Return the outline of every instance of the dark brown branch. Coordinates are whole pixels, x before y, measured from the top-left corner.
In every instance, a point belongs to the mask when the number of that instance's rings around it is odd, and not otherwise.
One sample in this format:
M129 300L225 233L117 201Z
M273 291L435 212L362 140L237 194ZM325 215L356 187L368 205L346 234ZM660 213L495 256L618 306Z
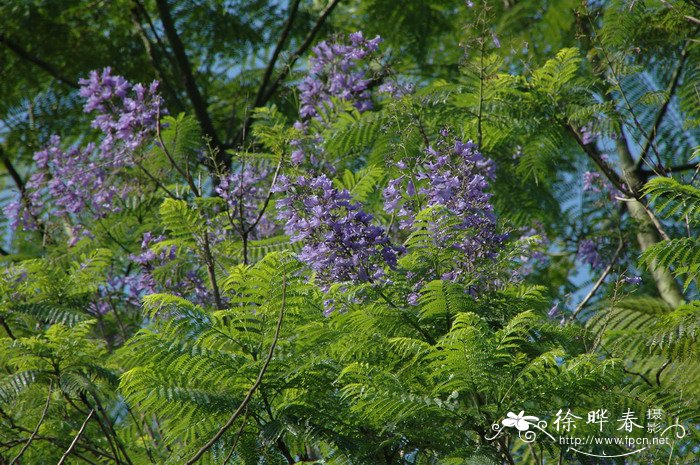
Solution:
M297 60L304 54L311 44L328 17L340 2L340 0L332 0L325 9L324 9L314 25L307 35L302 43L290 58L288 62L277 77L263 97L263 103L268 101L291 71Z
M322 12L312 28L277 76L268 89L263 93L261 98L256 100L256 106L261 106L267 103L287 77L296 62L308 49L316 36L329 16L341 0L332 0ZM252 122L252 119L249 115L244 121L241 129L232 143L227 145L232 147L236 143L244 140Z
M264 202L255 220L247 229L243 229L244 233L246 234L250 232L258 225L262 218L268 206L272 196L274 188L278 179L279 174L282 164L284 158L284 154L282 154L275 170L271 184Z
M223 148L216 132L208 111L208 105L201 93L198 87L193 73L191 64L186 54L184 46L177 31L168 5L167 0L155 0L163 26L165 32L172 49L175 59L184 82L185 89L193 107L196 116L205 134L210 137L213 145L218 148ZM219 150L216 163L228 165L229 159L224 150Z
M243 419L240 427L232 444L229 452L221 465L227 465L229 461L232 457L236 447L243 432L247 423L249 411L248 406L246 408Z
M73 80L63 75L57 68L45 61L33 55L28 51L5 35L0 32L0 43L4 44L9 49L21 58L30 62L43 70L65 85L75 89L79 89L79 85Z
M27 195L26 186L22 178L13 165L4 149L0 145L0 158L8 173L18 189L22 201L35 222L43 238L48 237L46 228L36 215L31 210L30 205L30 201Z
M197 188L193 178L189 175L187 171L183 170L176 162L174 158L170 153L166 145L162 136L161 130L160 117L160 110L159 108L157 118L158 120L156 124L156 133L160 148L166 156L173 167L187 182L190 188L195 196L199 197L199 191Z
M278 58L282 50L290 32L300 4L300 0L295 0L291 5L289 15L282 32L279 38L274 51L268 64L254 102L254 107L257 107L261 105L265 91L274 70Z
M691 163L670 167L667 168L667 171L670 173L686 171L693 170L697 169L700 164L700 162L694 162L696 163ZM651 176L653 173L649 171L641 171L646 177Z
M22 178L13 165L4 149L0 145L0 158L3 164L16 186L22 196L24 196L26 191L25 183Z
M11 329L4 318L3 316L1 319L0 317L0 324L4 329L10 338L14 340L16 338L11 330Z
M666 114L673 95L679 83L683 68L687 60L688 52L688 48L690 41L687 41L683 49L678 63L674 71L666 91L666 96L664 101L656 116L652 126L645 141L644 145L640 153L640 157L637 161L637 166L640 166L646 159L650 148L654 142L658 132L658 130Z
M595 145L594 143L585 144L579 134L570 124L566 124L565 127L568 132L572 135L578 144L591 159L600 169L608 179L615 187L626 195L637 199L638 195L626 188L626 184L624 181L604 159L602 155ZM639 186L629 186L633 189L637 188Z
M23 447L14 458L10 461L10 465L18 464L19 460L28 448L34 439L35 439L39 429L45 419L48 409L50 402L52 391L52 380L49 385L47 397L41 416L35 428L32 432L30 436L27 441Z
M256 391L262 382L263 377L266 372L271 361L278 341L286 306L286 289L287 285L286 274L286 270L283 270L282 281L282 301L274 335L266 358L262 366L254 383L248 391L242 402L226 423L220 429L206 444L199 449L191 459L187 461L185 465L191 465L198 461L206 451L210 449L227 431L247 408L248 404Z

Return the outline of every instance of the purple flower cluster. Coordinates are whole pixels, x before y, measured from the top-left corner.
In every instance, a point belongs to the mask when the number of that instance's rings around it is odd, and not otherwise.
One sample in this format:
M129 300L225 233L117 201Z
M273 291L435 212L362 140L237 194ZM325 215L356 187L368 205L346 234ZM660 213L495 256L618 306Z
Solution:
M372 108L372 102L368 87L370 82L366 77L366 72L356 65L372 52L376 52L382 39L378 36L371 40L365 39L360 31L349 35L349 44L323 41L312 49L313 55L310 60L310 72L299 85L301 106L300 114L302 118L318 117L321 105L330 103L331 96L344 100L352 102L359 111L365 111Z
M414 85L410 83L406 84L401 84L395 81L391 80L387 80L378 87L378 92L387 94L393 98L400 98L413 93L415 89Z
M48 198L53 209L53 214L58 216L75 215L87 211L96 217L101 217L106 213L115 209L113 204L116 195L125 195L128 189L125 185L119 186L114 182L111 162L95 156L96 152L94 144L88 144L84 147L74 147L66 151L62 150L60 137L53 135L47 148L34 153L37 170L27 183L27 187L30 192L30 200L33 205L41 205L44 198Z
M577 257L581 262L589 265L593 268L600 268L604 265L603 260L599 252L599 243L592 239L583 239L578 246Z
M99 148L105 156L111 156L111 164L130 164L129 155L139 147L155 133L162 105L162 99L157 92L159 82L153 81L148 88L139 83L133 85L121 76L112 76L111 68L107 67L100 73L91 70L88 78L80 80L80 95L87 100L83 108L86 113L94 112L98 113L92 121L92 127L100 130L104 135Z
M436 224L433 233L435 241L442 246L454 248L464 253L464 262L472 262L481 258L494 258L507 237L496 232L496 220L490 200L489 183L495 176L495 166L492 160L485 158L471 141L465 142L458 140L448 141L448 133L444 131L435 147L428 147L423 158L410 167L404 160L396 164L402 175L390 181L383 193L386 211L396 215L400 229L409 229L413 226L417 213L423 208L440 205L453 218L458 219L456 231L447 230ZM451 280L457 277L450 275Z
M293 242L303 241L304 245L300 254L300 259L309 265L317 274L318 279L324 284L342 281L367 282L375 282L383 279L386 266L392 268L396 267L398 255L403 252L403 248L392 245L384 229L372 224L373 216L363 211L360 204L352 201L348 190L338 190L325 175L315 177L300 176L293 181L281 176L275 190L287 192L287 196L277 201L278 219L285 221L285 231Z
M607 195L610 201L615 204L619 203L618 196L619 198L622 194L609 180L597 172L586 171L583 175L583 188L584 192L588 192L596 194L602 193Z
M215 190L218 195L226 201L231 220L239 225L241 221L244 228L249 228L257 219L268 194L268 187L272 170L245 163L227 175L220 177L218 185ZM253 232L253 237L258 238L269 237L275 233L275 224L264 214Z
M520 241L528 241L527 246L521 249L521 254L519 258L521 265L515 274L521 276L525 276L533 272L536 264L545 262L548 258L544 251L551 242L544 231L544 227L541 223L537 223L534 227L521 229L522 233L520 237ZM537 240L533 241L532 238L536 236Z
M125 286L128 290L129 295L141 297L146 294L157 292L166 292L189 299L194 303L205 306L211 306L214 300L213 295L197 272L192 269L183 270L179 268L181 264L176 263L177 255L177 248L173 245L165 245L159 244L166 239L162 236L155 236L148 231L143 237L141 245L141 253L130 257L132 261L140 265L140 273L125 278ZM160 281L156 279L156 274L167 274L167 279ZM167 273L164 272L167 267Z
M294 126L303 133L307 132L309 119L315 118L320 121L326 114L325 108L332 108L332 98L343 100L352 103L357 110L361 112L372 109L372 102L369 87L370 81L367 77L366 60L372 53L376 52L382 39L378 36L370 40L365 39L360 31L348 36L349 43L331 42L323 41L313 48L309 72L298 86L300 93L300 120ZM301 163L307 155L312 158L322 140L316 138L307 143L300 139L290 141L293 149L291 157L294 164Z
M592 123L589 123L584 126L580 128L581 139L583 143L587 145L596 141L600 134L594 132Z
M98 147L91 143L63 150L59 136L55 135L51 137L47 146L34 154L37 169L27 182L27 197L22 203L18 201L11 203L6 211L14 227L18 226L21 221L27 229L36 228L36 220L42 216L66 218L73 227L71 242L75 242L81 235L89 234L81 224L79 215L86 214L96 219L118 209L117 200L126 196L133 187L119 179L119 169L134 165L132 154L154 134L162 99L156 94L157 86L155 82L147 89L140 84L132 85L121 76L112 76L108 67L100 74L93 70L88 79L81 79L80 95L86 99L85 112L97 112L91 124L102 132L103 136Z

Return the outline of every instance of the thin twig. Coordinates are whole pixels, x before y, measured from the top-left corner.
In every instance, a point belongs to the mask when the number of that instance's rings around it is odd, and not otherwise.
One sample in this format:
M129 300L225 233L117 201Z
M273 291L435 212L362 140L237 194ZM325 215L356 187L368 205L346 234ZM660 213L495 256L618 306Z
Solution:
M183 44L176 29L174 21L167 0L156 0L156 3L164 30L172 49L174 57L183 78L185 89L192 105L196 116L202 128L203 132L211 138L214 146L221 148L222 145L219 139L208 111L208 105L201 93L196 82L191 64L188 58ZM217 153L223 158L216 160L216 164L222 163L228 165L228 161L224 150Z
M74 447L85 429L87 424L91 418L95 411L94 407L89 413L80 428L78 432L71 443L69 447L64 453L57 465L63 465L66 459L71 452Z
M649 149L654 142L654 140L657 135L659 127L662 122L670 104L673 95L679 83L683 68L687 60L688 52L690 41L687 40L682 50L680 58L666 90L666 95L663 103L657 114L650 131L646 139L637 162L637 166L641 165L647 157Z
M13 465L20 462L18 461L29 447L31 443L35 438L37 434L39 429L43 422L46 416L49 406L52 392L52 388L53 380L50 380L46 401L40 418L36 426L31 434L29 438L23 447L18 453L9 463Z
M159 144L158 144L170 162L173 167L187 182L195 196L199 198L199 192L194 181L191 176L188 176L186 172L177 164L173 157L168 150L166 145L162 136L160 120L160 109L158 109L157 118L156 129L156 133Z
M256 219L245 231L246 233L252 231L257 225L261 220L270 202L274 187L275 187L284 157L284 154L282 154L275 170L272 181L265 200L263 205Z
M278 58L282 50L293 25L301 0L295 0L289 8L289 15L282 32L279 38L270 60L265 71L264 75L256 96L253 107L257 107L261 105L265 91L274 70Z
M231 458L234 452L238 442L242 434L247 423L248 416L249 412L249 407L246 407L245 413L240 427L235 438L228 455L226 457L222 464L223 465L227 464Z
M588 303L602 285L604 281L610 273L616 262L616 261L623 249L624 245L621 240L610 262L596 282L593 287L579 304L571 316L570 320L576 319L579 314Z
M229 419L209 441L197 451L193 457L187 461L185 465L191 465L198 461L206 451L210 449L226 432L235 422L247 407L254 394L260 385L265 374L272 359L274 351L278 341L286 306L286 289L287 285L286 274L286 270L283 269L282 281L282 301L274 336L266 359L258 374L256 379L239 406Z
M328 17L341 0L332 0L328 5L321 13L314 25L300 45L292 55L286 64L281 70L279 74L259 101L258 106L264 105L274 94L291 71L296 62L308 49ZM241 129L232 143L226 146L233 146L234 142L244 140L252 121L252 117L248 116L244 121Z

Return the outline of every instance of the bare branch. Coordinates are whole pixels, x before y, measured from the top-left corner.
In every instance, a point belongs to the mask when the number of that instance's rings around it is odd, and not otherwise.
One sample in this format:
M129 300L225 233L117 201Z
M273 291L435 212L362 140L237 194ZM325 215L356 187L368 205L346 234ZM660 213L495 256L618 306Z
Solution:
M572 135L578 144L591 159L601 170L608 179L618 190L631 197L637 197L634 193L627 188L625 182L605 160L600 152L594 143L584 143L580 135L570 124L566 124L565 127L568 132Z
M679 60L666 90L666 96L664 101L645 140L645 143L640 153L640 157L637 161L637 166L640 166L646 159L648 152L656 137L660 124L661 124L670 104L673 95L679 83L683 68L687 60L688 52L690 41L686 41Z
M325 22L335 8L342 0L332 0L321 13L314 25L298 48L292 55L277 77L270 86L260 99L256 99L256 106L262 106L272 97L291 71L296 62L308 49ZM247 133L253 120L249 115L244 121L242 127L234 140L232 144L227 145L232 146L237 141L242 141Z
M289 17L279 38L274 51L265 71L264 75L256 96L253 107L257 107L261 105L265 91L274 70L278 58L290 32L300 4L300 0L295 0L290 7Z
M22 178L13 165L4 149L0 145L0 158L8 173L12 179L21 195L24 196L26 189L25 184Z
M331 13L340 2L340 0L331 0L327 7L322 11L318 19L301 44L291 57L276 79L264 95L262 103L266 102L271 97L287 76L292 69L297 60L307 51L317 34Z
M57 465L63 465L66 459L72 450L75 446L80 437L84 431L87 424L93 415L95 411L94 407L89 413L80 428L78 432L71 443L69 447L64 453Z
M52 391L52 387L53 381L51 380L49 384L48 392L45 404L40 418L35 428L31 434L29 438L23 447L14 458L10 461L10 465L18 464L19 460L35 438L37 434L39 429L43 422L46 416L50 402Z
M4 44L9 49L21 58L32 63L52 76L65 85L75 89L80 87L78 83L62 74L57 68L45 61L33 55L28 51L5 35L0 32L0 43Z
M198 87L193 73L191 64L186 54L184 46L176 29L167 0L156 0L156 2L165 33L171 46L177 64L183 79L186 91L193 107L196 116L205 134L210 137L212 142L215 147L221 148L222 146L214 127L208 111L208 105L201 93ZM224 150L218 152L219 159L215 162L228 165L229 159Z
M592 288L580 303L570 317L572 320L577 318L579 314L588 303L598 290L612 270L619 256L623 249L624 244L621 240L610 262Z

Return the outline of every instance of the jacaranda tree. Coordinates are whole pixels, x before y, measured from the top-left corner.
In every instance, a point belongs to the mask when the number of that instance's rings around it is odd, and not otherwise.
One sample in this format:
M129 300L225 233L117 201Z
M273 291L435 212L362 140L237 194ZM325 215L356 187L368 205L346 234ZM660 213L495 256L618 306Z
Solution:
M700 164L700 92L699 5L693 1L444 1L216 2L120 1L100 6L37 0L0 5L4 72L0 155L6 172L0 300L0 464L431 464L696 463L700 454L700 296ZM65 37L78 53L36 37ZM26 38L28 20L40 24L38 36Z

